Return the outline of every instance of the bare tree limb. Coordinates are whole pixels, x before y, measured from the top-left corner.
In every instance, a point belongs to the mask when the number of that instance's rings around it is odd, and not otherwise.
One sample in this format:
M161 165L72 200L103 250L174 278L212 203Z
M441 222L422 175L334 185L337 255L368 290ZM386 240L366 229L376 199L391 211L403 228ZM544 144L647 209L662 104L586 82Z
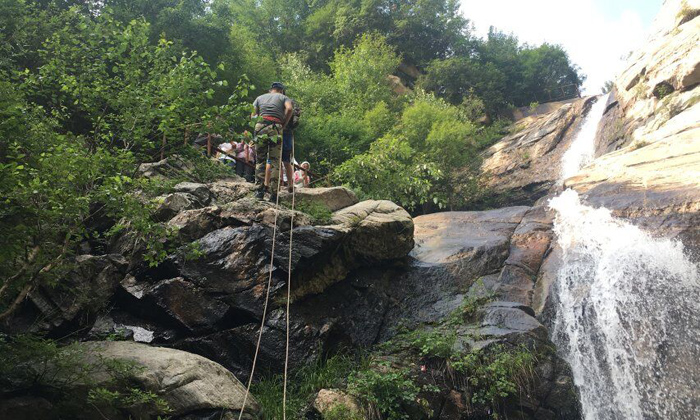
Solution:
M13 282L23 275L35 259L39 252L40 248L37 244L31 251L25 262L21 268L14 275L7 279L3 281L2 287L0 287L0 300L4 294L11 284Z
M0 321L4 320L10 316L15 312L19 305L34 288L34 279L31 280L22 290L7 310L0 314Z
M14 300L8 309L1 313L0 314L0 322L11 316L17 309L27 296L34 288L40 275L47 273L63 259L68 249L70 242L70 236L67 236L60 254L51 262L43 267L29 279L27 283Z

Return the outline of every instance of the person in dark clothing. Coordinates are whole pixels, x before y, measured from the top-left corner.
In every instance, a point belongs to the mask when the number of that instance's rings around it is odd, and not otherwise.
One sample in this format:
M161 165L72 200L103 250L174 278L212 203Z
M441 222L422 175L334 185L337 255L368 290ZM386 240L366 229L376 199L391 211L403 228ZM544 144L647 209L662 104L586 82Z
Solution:
M293 109L293 113L291 118L283 131L282 156L282 161L284 173L284 177L286 178L287 191L292 194L294 186L293 181L294 169L292 164L294 145L294 130L298 125L301 113L301 109L296 102L292 98ZM268 164L267 170L270 171L271 169ZM286 90L284 93L286 96Z

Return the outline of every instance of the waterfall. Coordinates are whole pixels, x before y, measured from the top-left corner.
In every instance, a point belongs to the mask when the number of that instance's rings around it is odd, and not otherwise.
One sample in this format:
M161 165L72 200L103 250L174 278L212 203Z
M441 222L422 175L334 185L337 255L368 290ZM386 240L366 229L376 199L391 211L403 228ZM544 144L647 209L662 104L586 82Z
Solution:
M595 139L598 126L605 110L608 95L598 99L589 111L586 116L581 129L572 143L570 147L562 157L561 168L561 180L574 176L584 166L588 164L592 161L595 150Z
M585 420L695 420L700 406L698 363L700 359L700 289L699 268L687 256L681 243L674 240L656 238L629 223L612 216L610 210L603 208L596 209L583 204L575 191L567 190L550 201L550 207L556 211L554 229L562 254L561 265L552 292L554 308L552 339L572 368L575 383L579 391ZM592 158L597 126L602 116L605 102L603 98L592 108L582 129L562 161L562 176L572 176Z

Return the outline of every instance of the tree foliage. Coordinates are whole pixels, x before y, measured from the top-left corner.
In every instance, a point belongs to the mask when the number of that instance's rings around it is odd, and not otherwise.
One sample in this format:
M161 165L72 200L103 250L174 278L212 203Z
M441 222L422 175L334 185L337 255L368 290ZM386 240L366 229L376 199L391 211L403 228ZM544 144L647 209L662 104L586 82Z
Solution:
M154 43L149 40L150 26L143 18L124 24L108 12L92 15L77 7L60 8L52 2L45 10L16 1L14 5L25 22L9 29L17 32L2 35L12 39L39 40L23 31L41 28L38 33L49 34L35 54L25 53L24 46L4 46L13 53L0 72L0 174L3 180L0 189L3 205L0 211L0 233L5 238L0 254L0 319L6 318L36 286L57 282L70 268L71 258L80 242L119 232L125 227L141 236L147 244L144 256L153 264L165 257L165 240L172 234L169 228L152 220L151 211L155 206L148 196L163 189L156 183L135 177L138 164L160 159L161 154L187 153L181 141L186 127L193 124L228 125L242 124L250 106L241 101L246 93L244 87L234 89L227 102L218 106L213 103L214 89L225 81L216 81L217 75L196 53L180 51L171 41L160 39ZM98 216L114 221L111 229L99 231L90 227L90 220ZM162 138L178 139L163 147ZM43 23L39 19L52 16Z

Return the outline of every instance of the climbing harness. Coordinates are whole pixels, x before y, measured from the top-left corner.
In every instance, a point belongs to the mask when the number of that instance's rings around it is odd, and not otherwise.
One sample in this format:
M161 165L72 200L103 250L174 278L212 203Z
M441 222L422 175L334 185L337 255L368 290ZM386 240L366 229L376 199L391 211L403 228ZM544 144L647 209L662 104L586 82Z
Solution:
M272 280L272 275L274 264L274 258L276 243L276 236L279 213L279 193L281 186L283 165L282 164L282 154L280 153L278 170L280 171L277 182L277 190L275 206L275 213L269 270L266 292L261 323L250 374L243 402L239 414L238 420L241 420L244 412L252 383L259 354L262 336L265 324ZM295 194L294 188L292 191L292 204L291 208L292 212L290 224L289 253L287 291L286 314L286 343L284 373L283 398L283 420L286 420L286 402L290 333L289 329L290 325L290 316L291 278L293 234L294 222ZM292 157L294 154L294 146L292 142Z

